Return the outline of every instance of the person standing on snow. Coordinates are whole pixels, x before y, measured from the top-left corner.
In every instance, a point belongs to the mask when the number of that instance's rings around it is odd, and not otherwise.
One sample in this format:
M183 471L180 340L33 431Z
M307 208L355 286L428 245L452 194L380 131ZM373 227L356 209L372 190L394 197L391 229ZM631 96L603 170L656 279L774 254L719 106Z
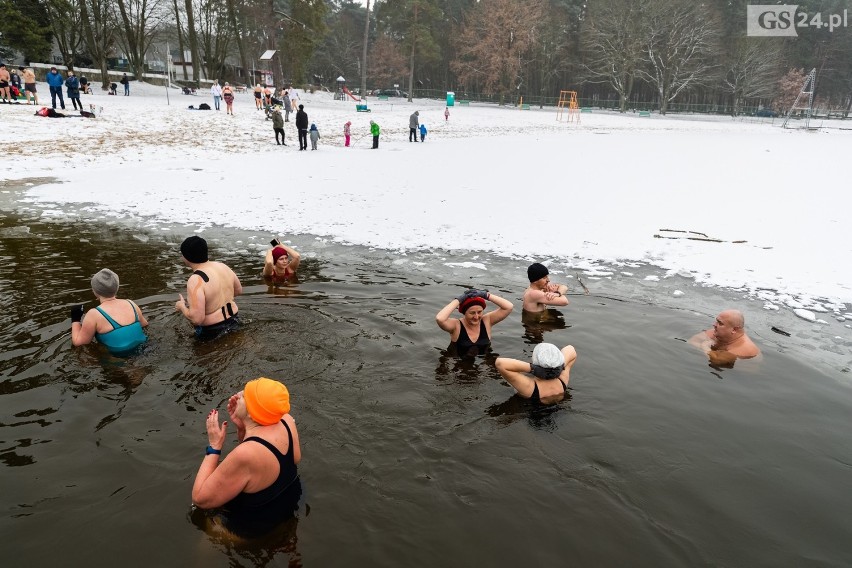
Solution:
M120 82L124 87L124 96L129 96L129 78L128 78L126 73L124 73L122 78Z
M409 142L412 142L412 136L414 143L418 141L417 137L418 133L419 119L419 111L415 111L410 117L409 123L410 131L409 138Z
M75 75L73 70L69 70L65 82L65 86L67 90L67 96L72 103L75 110L78 110L78 104L79 106L79 110L83 111L83 106L80 100L80 81Z
M373 144L372 149L378 149L379 145L380 128L378 124L371 120L370 123L371 127L371 133L373 137Z
M425 138L427 134L427 129L424 124L421 123L419 128L421 137L420 140L421 142L425 142Z
M5 103L11 104L10 86L11 76L7 70L5 64L0 63L0 97L2 97L2 102Z
M300 150L307 150L308 115L304 110L304 105L299 105L296 115L296 124L298 132Z
M214 80L213 84L210 90L212 96L214 100L214 105L216 110L219 111L220 109L220 101L223 95L222 89L219 85L218 80Z
M274 129L277 144L280 145L286 146L285 140L284 121L282 117L280 109L275 108L272 113L273 131ZM280 142L279 139L279 134L280 136Z
M27 104L30 105L30 100L32 97L34 106L39 104L37 93L36 80L34 70L30 67L22 69L22 73L24 85L24 91L26 96Z
M64 81L61 75L58 71L56 67L52 67L46 78L50 91L52 103L52 108L56 110L56 98L59 98L61 109L65 109L64 99L62 93L62 88Z
M344 125L344 127L345 147L349 147L350 145L351 133L350 129L351 125L351 121L347 121Z
M234 93L232 88L227 81L222 90L222 95L224 100L226 104L226 114L233 116L233 111Z
M289 91L285 89L283 93L283 106L285 113L284 121L289 123L289 115L291 112L291 101L289 95Z
M447 122L449 117L449 111L448 107L445 107L445 111L444 114L445 118L445 122Z
M317 150L317 143L320 136L316 125L312 123L310 129L310 135L312 150Z

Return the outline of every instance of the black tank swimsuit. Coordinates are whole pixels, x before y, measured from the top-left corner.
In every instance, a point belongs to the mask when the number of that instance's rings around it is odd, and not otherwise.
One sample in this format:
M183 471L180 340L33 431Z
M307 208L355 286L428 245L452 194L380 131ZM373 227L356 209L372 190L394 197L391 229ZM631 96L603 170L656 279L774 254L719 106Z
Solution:
M225 527L233 533L246 538L255 538L264 535L291 517L297 510L302 491L297 469L294 459L293 438L287 422L281 420L288 432L289 447L287 453L283 454L272 444L260 438L254 437L245 438L244 442L255 442L264 445L277 459L279 466L279 475L272 485L255 493L241 493L222 507L221 516Z
M480 330L478 338L476 342L471 341L464 324L460 322L460 331L459 336L455 343L456 348L459 354L473 354L484 353L490 347L491 343L490 339L488 335L484 321L480 320Z
M263 439L256 437L246 438L243 442L256 442L261 444L271 451L278 461L279 465L279 475L272 485L255 493L240 493L223 507L229 514L242 514L254 509L262 507L273 501L298 478L298 473L294 458L293 439L289 427L285 421L281 420L287 430L289 446L286 454L282 454L274 445Z

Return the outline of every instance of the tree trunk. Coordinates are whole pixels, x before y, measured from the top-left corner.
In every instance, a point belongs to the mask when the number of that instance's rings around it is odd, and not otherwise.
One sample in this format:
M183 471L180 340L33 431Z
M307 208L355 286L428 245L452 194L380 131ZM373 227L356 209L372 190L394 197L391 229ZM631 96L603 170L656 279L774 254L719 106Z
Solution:
M185 4L187 15L187 33L190 46L190 50L192 58L193 80L197 88L199 85L201 64L199 54L197 32L195 27L192 0L185 0Z
M361 90L360 95L362 99L366 96L367 59L369 32L370 10L370 0L367 0L366 5L365 22L365 26L363 44L362 64L361 75Z
M106 53L106 49L102 41L97 41L103 36L108 35L107 26L107 22L101 13L97 10L98 4L93 5L94 10L90 13L89 8L89 0L82 0L80 3L81 17L84 36L87 47L90 53L101 71L101 89L105 91L109 88L108 70ZM96 36L95 32L96 26L101 26L98 28L102 34Z
M140 14L137 16L140 20L136 26L129 18L127 7L124 0L116 0L119 8L119 11L124 28L124 33L128 51L127 55L129 59L132 72L140 79L144 71L144 48L145 14Z
M416 30L418 10L418 4L414 3L414 17L412 29L410 65L409 75L408 96L408 102L412 102L413 97L414 77L414 69L416 46Z
M236 37L240 60L245 75L247 78L249 72L248 61L244 42L242 34L236 18L236 11L234 5L234 0L226 0L228 15L233 30Z
M620 110L622 113L626 112L629 101L631 96L635 78L635 74L631 71L627 76L624 82L623 94L623 98L621 101L621 105Z
M181 63L184 81L188 80L188 78L185 61L185 54L183 40L183 34L179 17L179 8L176 0L174 0L174 10L176 21L178 45L181 56Z

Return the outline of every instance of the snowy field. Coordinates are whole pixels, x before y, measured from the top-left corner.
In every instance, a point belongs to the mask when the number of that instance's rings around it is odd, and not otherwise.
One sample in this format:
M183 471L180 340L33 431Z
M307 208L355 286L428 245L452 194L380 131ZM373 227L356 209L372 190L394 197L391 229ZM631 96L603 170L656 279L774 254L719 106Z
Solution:
M34 107L0 105L0 123L6 134L0 180L54 177L64 183L31 187L23 201L59 216L67 205L92 204L83 208L85 215L131 218L152 231L174 222L198 231L216 225L287 235L310 234L395 251L442 248L458 252L458 263L478 250L512 258L546 260L574 268L625 267L646 263L702 284L743 290L767 309L807 310L843 319L852 300L852 275L847 153L852 143L852 132L832 127L815 132L780 129L778 121L733 120L729 117L642 117L601 112L583 113L579 124L557 123L554 109L522 111L490 105L455 106L445 123L442 101L369 100L372 113L356 113L354 101L334 101L329 93L305 94L299 99L322 135L318 151L299 152L293 114L286 125L288 147L276 146L271 123L255 108L251 93L237 94L233 118L222 111L190 111L187 106L213 101L209 96L186 96L162 87L132 83L132 96L85 95L82 101L104 107L100 119L34 117ZM424 144L408 143L408 116L416 109L430 132ZM369 119L382 126L380 149L370 150ZM352 120L353 148L343 147L343 123ZM702 233L710 240L689 240L678 230ZM47 86L39 83L42 104L49 99Z

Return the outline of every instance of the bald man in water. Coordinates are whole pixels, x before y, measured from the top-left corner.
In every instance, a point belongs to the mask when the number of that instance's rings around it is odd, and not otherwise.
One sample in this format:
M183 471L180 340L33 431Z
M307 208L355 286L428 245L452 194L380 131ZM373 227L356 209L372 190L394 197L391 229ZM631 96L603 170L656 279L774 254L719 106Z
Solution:
M737 358L749 359L760 354L760 350L745 333L744 326L744 315L738 310L730 309L722 312L717 316L713 328L699 333L690 339L689 343L701 349L707 353L712 363L716 363L733 365Z

